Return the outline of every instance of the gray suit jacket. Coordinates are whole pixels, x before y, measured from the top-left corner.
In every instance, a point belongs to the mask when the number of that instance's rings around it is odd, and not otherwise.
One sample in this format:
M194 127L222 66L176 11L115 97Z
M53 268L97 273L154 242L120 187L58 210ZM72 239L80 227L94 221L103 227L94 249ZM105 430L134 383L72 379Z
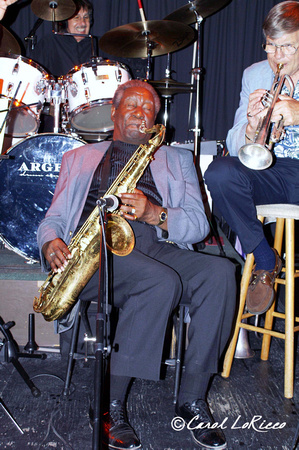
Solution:
M177 243L180 247L192 249L192 244L203 240L209 232L209 227L204 210L197 176L193 161L193 155L187 150L163 145L155 154L155 158L150 164L151 171L158 190L162 198L164 207L168 208L168 240ZM88 144L68 152L63 155L60 173L51 205L45 217L38 228L37 237L43 270L49 270L41 251L43 245L47 242L59 237L69 244L71 236L76 229L83 209L92 179L93 174L109 145L109 141L93 144ZM162 230L156 226L158 238L162 240Z
M274 77L274 74L267 60L265 60L254 64L244 70L242 81L242 89L240 95L240 103L235 115L233 127L228 133L227 140L227 147L231 156L237 156L240 147L246 144L245 139L245 131L248 123L247 118L247 109L250 94L257 89L270 89L272 85Z

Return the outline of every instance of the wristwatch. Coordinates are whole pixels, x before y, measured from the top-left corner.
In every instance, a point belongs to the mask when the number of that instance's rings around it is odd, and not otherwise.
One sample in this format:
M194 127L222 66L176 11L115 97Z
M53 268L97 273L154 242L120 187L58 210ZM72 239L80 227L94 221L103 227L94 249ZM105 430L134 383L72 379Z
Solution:
M158 226L162 225L167 219L167 210L166 208L162 208L162 210L160 214L159 215L159 223L156 225Z

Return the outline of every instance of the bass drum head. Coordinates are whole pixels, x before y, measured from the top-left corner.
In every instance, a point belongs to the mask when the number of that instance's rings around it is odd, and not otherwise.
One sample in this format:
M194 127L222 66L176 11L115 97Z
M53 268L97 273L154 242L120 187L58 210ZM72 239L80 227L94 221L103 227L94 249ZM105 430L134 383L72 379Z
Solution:
M7 152L8 159L0 160L0 237L10 249L33 262L39 262L39 252L37 244L37 228L44 217L51 203L59 173L63 153L86 144L83 140L67 135L50 133L31 136L20 141Z

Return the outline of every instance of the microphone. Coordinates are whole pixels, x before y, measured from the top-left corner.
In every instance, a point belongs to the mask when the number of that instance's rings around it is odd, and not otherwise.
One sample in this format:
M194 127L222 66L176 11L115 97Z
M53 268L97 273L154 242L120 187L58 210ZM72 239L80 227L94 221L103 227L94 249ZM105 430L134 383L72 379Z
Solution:
M114 195L109 195L102 197L97 200L97 205L98 203L99 207L105 207L108 212L111 212L117 209L119 205L119 201L117 197Z

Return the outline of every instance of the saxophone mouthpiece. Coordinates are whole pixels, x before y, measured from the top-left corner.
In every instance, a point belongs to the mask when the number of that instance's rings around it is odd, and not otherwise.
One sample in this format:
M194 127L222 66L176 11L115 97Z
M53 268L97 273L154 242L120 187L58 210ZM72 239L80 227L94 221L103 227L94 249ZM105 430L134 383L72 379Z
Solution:
M146 134L146 122L144 121L142 121L141 126L140 124L139 130L141 133Z

